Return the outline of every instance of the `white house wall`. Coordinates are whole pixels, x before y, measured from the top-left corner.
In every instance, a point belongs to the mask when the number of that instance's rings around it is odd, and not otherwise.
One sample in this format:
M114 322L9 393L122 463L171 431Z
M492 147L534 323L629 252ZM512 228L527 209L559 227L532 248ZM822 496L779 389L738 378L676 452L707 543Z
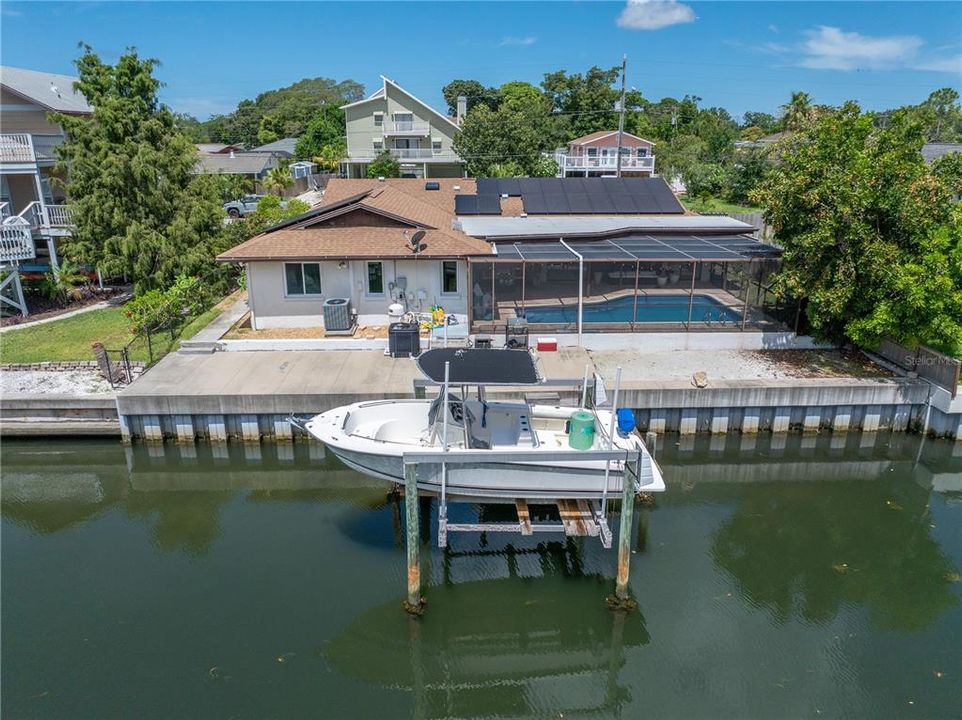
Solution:
M349 297L363 324L378 324L387 323L387 307L398 299L399 289L390 287L401 277L407 278L407 294L414 296L406 302L409 310L428 312L431 305L441 304L448 313L467 314L466 264L458 260L458 294L441 293L441 260L383 260L384 295L367 294L367 261L349 261L344 269L339 268L337 261L320 261L322 295L309 297L287 296L283 262L253 262L249 264L248 288L254 329L316 327L323 325L323 302L328 298ZM418 290L423 291L424 299L418 300Z

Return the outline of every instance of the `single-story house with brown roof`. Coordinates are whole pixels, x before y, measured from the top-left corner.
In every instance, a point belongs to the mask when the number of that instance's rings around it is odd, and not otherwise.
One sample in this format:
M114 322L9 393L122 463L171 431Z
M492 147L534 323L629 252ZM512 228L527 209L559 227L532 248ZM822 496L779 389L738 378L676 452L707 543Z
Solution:
M400 304L405 312L427 313L438 304L449 314L465 316L471 331L491 332L514 317L527 317L537 331L650 329L654 324L686 328L747 326L749 318L749 284L763 285L780 251L747 235L753 227L729 217L688 214L661 178L498 178L440 179L331 179L321 204L304 214L277 225L218 256L219 261L245 264L253 329L322 326L325 300L347 299L360 324L386 325L389 305ZM411 252L416 233L420 252Z

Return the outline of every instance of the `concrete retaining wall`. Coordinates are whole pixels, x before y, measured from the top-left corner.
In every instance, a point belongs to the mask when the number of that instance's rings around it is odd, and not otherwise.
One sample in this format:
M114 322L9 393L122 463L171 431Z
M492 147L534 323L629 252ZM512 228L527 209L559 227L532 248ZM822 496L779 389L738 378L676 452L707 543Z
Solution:
M115 397L111 395L72 396L68 395L20 395L4 397L0 401L0 436L49 436L120 435L120 428Z

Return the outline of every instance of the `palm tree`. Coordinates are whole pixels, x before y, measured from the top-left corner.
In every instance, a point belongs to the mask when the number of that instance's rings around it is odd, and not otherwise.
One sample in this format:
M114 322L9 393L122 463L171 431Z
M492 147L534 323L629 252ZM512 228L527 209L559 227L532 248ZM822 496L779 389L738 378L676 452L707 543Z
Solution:
M49 298L65 306L70 299L73 292L77 287L89 281L88 276L82 272L81 268L71 261L65 260L60 263L59 269L52 269L44 274L42 282L42 288Z
M292 186L294 181L288 168L284 165L271 168L261 182L264 188L269 191L276 190L279 196L284 190Z
M791 94L791 98L788 104L782 106L783 116L783 125L786 130L797 130L801 128L814 118L815 110L811 103L811 98L808 93L801 91L796 91Z

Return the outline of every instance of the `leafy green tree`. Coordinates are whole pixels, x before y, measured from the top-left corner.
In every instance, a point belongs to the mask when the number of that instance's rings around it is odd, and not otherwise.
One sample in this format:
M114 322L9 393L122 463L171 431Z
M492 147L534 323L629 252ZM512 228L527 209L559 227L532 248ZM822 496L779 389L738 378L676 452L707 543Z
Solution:
M919 106L918 111L921 115L926 125L925 131L927 140L931 142L955 142L962 139L962 111L959 104L959 93L955 89L946 87L935 91Z
M768 112L748 111L743 114L743 128L756 127L762 130L763 134L768 134L776 132L779 126L778 118Z
M69 167L68 202L74 211L75 231L65 250L71 260L99 267L108 276L128 275L138 290L167 285L180 273L196 274L213 264L212 247L220 234L223 215L216 178L195 175L196 148L177 128L175 117L156 97L160 84L153 74L157 61L139 58L134 48L126 51L115 65L106 64L86 45L77 63L79 74L77 87L95 109L90 117L60 114L52 116L66 131L66 140L59 148L60 161Z
M512 160L505 161L507 162L493 163L487 166L485 175L489 177L497 177L501 178L510 177L521 177L525 176L525 171L522 165Z
M314 78L302 80L289 86L261 93L253 100L242 100L234 112L211 118L205 125L211 140L226 143L241 143L247 146L262 144L286 137L298 137L305 132L309 124L319 111L329 105L338 106L361 99L363 95L363 86L351 80L337 81L327 78Z
M453 117L457 114L457 98L463 95L466 99L468 113L476 106L480 104L486 105L490 110L496 110L500 102L498 90L492 87L487 87L475 80L469 80L455 79L443 87L442 94L447 105L447 113Z
M548 97L555 112L566 114L570 138L578 137L601 130L617 128L618 119L617 105L620 100L620 89L613 86L620 75L620 67L604 69L593 66L584 74L568 74L562 70L545 74L541 85Z
M709 163L695 162L684 169L681 174L689 195L694 197L709 196L719 196L724 193L728 185L729 175L726 167L718 163Z
M346 135L345 113L340 107L333 105L326 105L318 111L308 125L304 133L299 137L295 150L295 156L299 159L312 159L326 152L330 155L330 149L336 148L346 149Z
M750 203L752 194L761 186L771 167L768 148L749 148L738 149L735 153L728 184L727 193L728 199L735 203L744 204Z
M924 162L920 150L924 140L923 127L906 112L895 113L888 129L874 128L871 115L863 115L852 101L837 111L824 113L794 133L790 142L777 149L776 163L768 179L753 197L764 207L775 236L784 249L783 266L775 278L777 292L807 300L806 313L815 335L825 340L874 346L884 334L910 345L918 342L948 349L962 343L962 268L959 213L953 214L948 190Z
M494 112L484 105L479 105L468 114L453 142L453 148L466 164L470 176L489 176L492 166L513 163L510 167L520 166L522 174L531 174L539 162L543 152L553 149L554 143L547 125L548 119L546 115L514 110L502 106Z
M962 194L962 153L956 152L949 153L935 160L932 165L932 172L937 176L957 202Z
M367 175L370 179L379 177L394 178L400 177L400 163L385 149L376 156L368 166Z
M218 191L222 202L227 202L238 199L242 196L253 192L253 184L250 178L240 175L224 173L216 174Z

